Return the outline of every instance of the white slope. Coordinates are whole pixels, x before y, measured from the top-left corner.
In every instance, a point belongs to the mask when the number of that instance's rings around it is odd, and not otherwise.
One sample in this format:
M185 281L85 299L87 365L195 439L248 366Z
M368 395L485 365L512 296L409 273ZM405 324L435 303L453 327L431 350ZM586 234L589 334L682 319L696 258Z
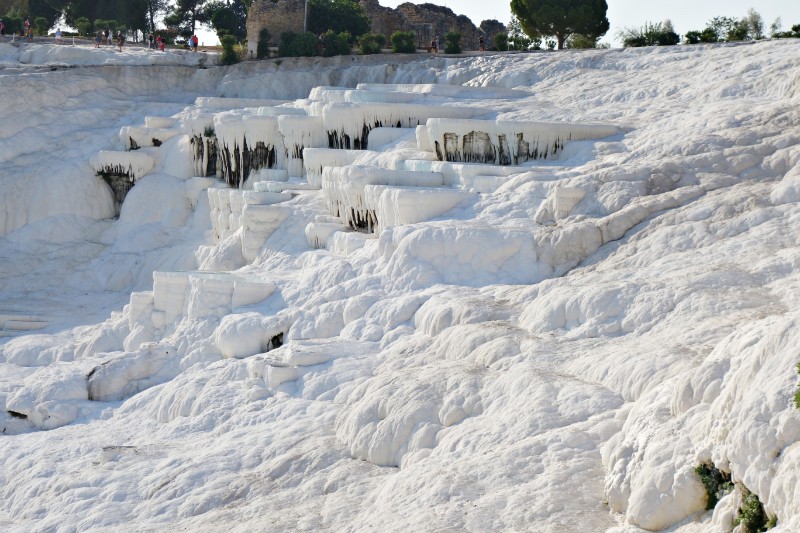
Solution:
M18 49L0 45L0 56L14 67L0 71L0 449L0 529L12 531L135 530L528 531L730 531L744 489L756 493L781 532L800 531L800 411L793 405L800 327L800 42L789 40L743 45L481 56L460 59L375 57L250 63L225 69L141 64L133 52L117 65L43 71L53 51L31 52L27 68ZM140 150L153 161L152 173L137 178L115 221L113 196L89 165L94 156L125 150L121 127L178 128L177 124L215 124L215 114L260 116L252 99L292 100L312 115L329 104L328 98L367 105L373 118L396 103L480 108L496 124L558 122L615 126L614 137L567 142L558 156L513 167L436 162L424 128L395 137L362 153L309 151L307 176L320 191L274 168L253 173L257 191L228 191L220 180L198 178L186 130ZM731 476L737 487L710 512L695 466L712 463ZM337 230L347 223L343 205L379 219L377 236ZM91 48L72 50L74 64L96 65Z

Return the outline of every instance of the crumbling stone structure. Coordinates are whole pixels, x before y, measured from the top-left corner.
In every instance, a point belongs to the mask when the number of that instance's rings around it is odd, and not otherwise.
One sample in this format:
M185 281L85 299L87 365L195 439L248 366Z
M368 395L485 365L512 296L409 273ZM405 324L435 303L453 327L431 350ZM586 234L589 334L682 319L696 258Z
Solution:
M434 36L439 36L440 43L444 43L444 35L452 30L462 34L462 49L467 50L478 50L479 37L483 36L488 48L491 44L495 33L505 31L505 27L495 21L485 21L480 28L476 27L469 18L463 15L457 15L449 8L429 3L421 4L403 3L395 9L379 5L379 0L359 0L371 22L372 33L383 34L389 43L392 34L398 31L411 31L415 33L418 48L427 48ZM268 28L271 37L270 45L277 46L282 32L303 32L304 11L306 0L254 0L251 5L247 20L248 48L255 54L259 33L262 28ZM486 22L492 22L487 26L488 32L482 29Z

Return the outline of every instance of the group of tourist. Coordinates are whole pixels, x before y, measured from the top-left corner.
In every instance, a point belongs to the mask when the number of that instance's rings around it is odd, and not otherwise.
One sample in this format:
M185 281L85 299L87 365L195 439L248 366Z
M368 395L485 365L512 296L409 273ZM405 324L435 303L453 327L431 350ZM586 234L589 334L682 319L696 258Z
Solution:
M99 48L103 45L111 45L115 41L121 52L125 42L125 36L123 32L118 32L115 40L110 29L97 31L94 38L95 48ZM166 40L162 35L155 35L150 33L148 39L150 49L165 50ZM23 24L23 28L20 33L20 37L26 37L29 42L33 42L33 27L27 18ZM192 35L189 39L187 45L191 51L196 52L199 45L199 40L196 35ZM62 44L62 31L57 27L54 35L56 44ZM5 23L0 18L0 36L5 37Z
M111 29L107 29L102 31L98 31L95 36L95 48L100 48L101 45L111 45L113 42ZM123 46L125 42L125 38L124 33L120 31L116 37L116 42L120 52L122 51Z

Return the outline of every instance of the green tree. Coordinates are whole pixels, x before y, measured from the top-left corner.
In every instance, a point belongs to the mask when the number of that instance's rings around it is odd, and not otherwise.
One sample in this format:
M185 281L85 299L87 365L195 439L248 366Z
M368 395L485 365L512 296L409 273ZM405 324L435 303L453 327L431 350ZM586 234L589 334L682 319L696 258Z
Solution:
M580 34L588 37L597 38L605 34L611 27L606 15L608 8L606 0L511 0L511 11L519 20L524 31L532 38L540 36L555 36L557 43L558 49L563 49L567 38L573 34Z
M751 7L743 20L748 30L748 37L754 40L759 40L764 39L764 21L762 16Z
M540 35L536 35L533 39L528 37L528 36L523 30L520 22L517 17L513 15L508 27L508 32L507 49L512 50L523 51L533 49L539 50L541 47L542 40Z
M308 30L316 35L332 30L336 33L348 32L353 36L357 37L370 31L370 21L361 5L354 0L309 0Z
M27 14L33 19L41 17L45 18L48 22L48 26L54 21L58 19L63 11L66 2L62 0L27 0Z
M156 30L155 21L156 19L166 12L168 5L167 0L146 0L146 19L147 21L146 30L152 33Z
M244 40L247 35L246 23L247 15L247 2L244 0L228 0L224 2L220 0L215 0L205 4L203 11L204 11L202 19L209 21L219 36L222 29L226 31L240 41Z
M182 36L187 37L195 33L198 24L208 22L208 15L205 9L206 0L177 0L172 12L165 18L165 23L168 27L178 29Z
M220 60L223 65L231 65L239 62L239 56L235 49L236 41L234 37L230 35L225 35L220 39L223 50Z
M122 24L132 30L145 30L147 23L147 0L109 0L101 2L94 0L73 0L65 4L64 11L67 23L74 25L79 18L85 18L89 20L116 21L117 24ZM95 28L97 30L106 29L107 25Z

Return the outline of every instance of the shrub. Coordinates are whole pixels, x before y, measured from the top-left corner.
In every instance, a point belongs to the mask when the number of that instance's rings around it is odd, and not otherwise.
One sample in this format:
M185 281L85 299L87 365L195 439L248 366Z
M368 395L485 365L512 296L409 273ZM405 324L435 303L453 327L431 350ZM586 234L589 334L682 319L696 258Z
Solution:
M319 38L310 32L300 33L287 32L282 34L278 54L282 57L312 57L317 55L319 47Z
M710 43L714 43L718 41L718 37L716 32L711 28L707 28L702 31L690 31L686 33L685 38L685 43L687 44Z
M592 49L597 48L597 44L598 38L592 36L588 36L580 34L573 34L567 39L566 43L566 47L570 49Z
M444 35L445 41L445 45L444 52L448 54L460 54L462 50L461 47L461 34L457 32L449 32Z
M798 384L798 386L794 396L794 401L796 408L800 410L800 384ZM797 373L800 374L800 363L798 363L797 368Z
M331 57L341 55L348 55L352 53L351 40L351 35L347 32L337 33L332 30L330 30L322 35L322 54L326 57Z
M730 475L717 469L713 464L707 464L703 463L695 468L695 472L699 477L706 490L707 497L706 510L714 509L720 498L732 489L732 485L730 479Z
M358 42L358 46L359 52L363 55L380 54L382 48L387 41L383 35L371 33L367 33L359 37Z
M269 44L270 36L269 32L266 28L262 28L259 33L259 39L257 45L257 58L262 59L269 56Z
M646 22L643 27L634 29L626 28L620 32L619 37L621 37L624 47L664 46L677 45L680 41L680 37L674 32L671 22L667 21L663 23L655 23Z
M415 34L412 32L396 31L391 37L392 47L394 53L416 53Z
M34 20L34 25L36 29L36 35L46 35L50 25L47 19L43 17L36 17Z
M756 533L766 531L768 518L760 501L757 495L744 488L743 493L742 504L734 521L734 527L742 524L748 533Z
M19 16L7 16L3 18L5 26L5 33L11 35L18 34L22 31L23 27L23 19Z
M234 49L236 42L235 38L230 35L225 35L220 40L223 50L220 61L224 65L231 65L239 62L239 55Z
M509 49L508 36L506 33L497 33L493 38L493 43L495 47L498 51L506 51Z

